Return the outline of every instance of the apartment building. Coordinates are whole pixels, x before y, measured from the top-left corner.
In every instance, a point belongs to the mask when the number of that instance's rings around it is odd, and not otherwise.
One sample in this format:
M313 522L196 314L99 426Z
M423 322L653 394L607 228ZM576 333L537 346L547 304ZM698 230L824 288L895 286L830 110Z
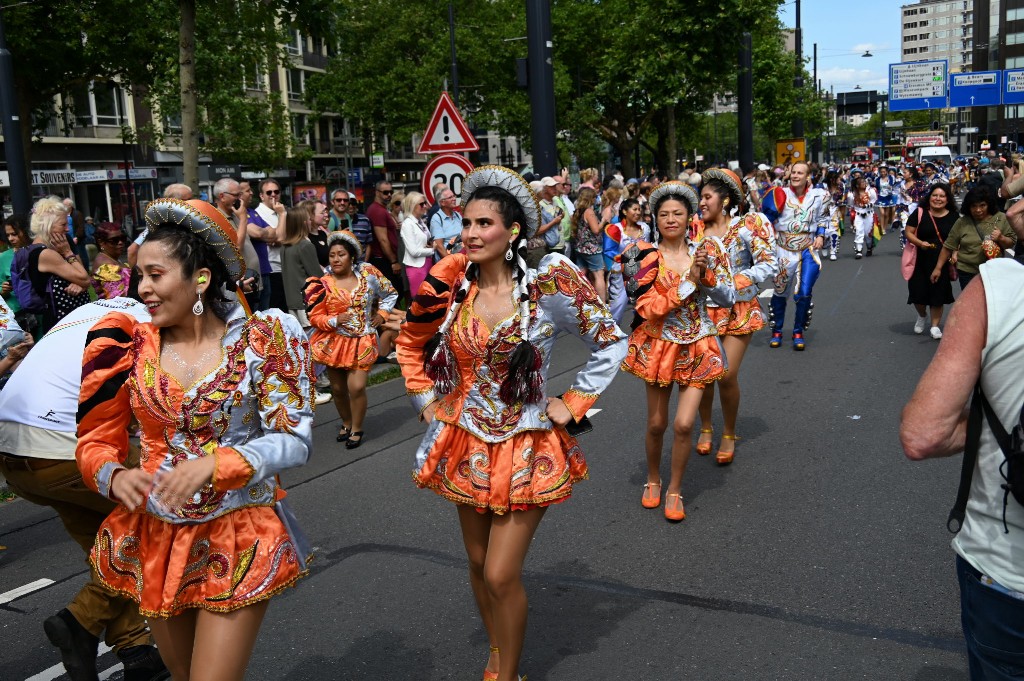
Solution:
M902 61L935 60L947 60L950 73L972 71L972 56L973 44L974 0L921 0L916 3L902 6L901 18L902 22L901 35Z
M973 29L973 71L1024 68L1024 0L975 0L979 7ZM1006 144L1016 147L1024 143L1024 105L981 107L972 110L972 125L980 128L982 137L988 138L994 146L1002 143L1002 138L1007 137ZM979 11L983 6L989 11Z
M124 142L122 130L135 131L154 122L155 114L116 83L97 82L85 85L72 93L74 114L65 121L54 117L43 130L38 130L32 148L32 196L51 194L72 197L81 211L99 221L108 220L135 226L148 201L161 195L165 186L183 180L181 147ZM389 139L365 140L358 128L335 114L316 115L305 103L306 84L311 74L324 72L333 53L331 44L296 32L286 48L289 59L267 74L256 69L242 77L247 94L255 98L279 97L290 115L296 151L310 158L298 167L265 170L249 168L207 155L200 156L200 190L207 193L219 177L231 177L256 182L269 176L280 181L288 197L320 195L337 186L347 186L362 198L371 196L363 190L385 175L398 186L419 186L429 156L415 154L419 138L402 145ZM472 129L482 147L475 161L519 167L532 161L516 138L502 136L493 131ZM166 134L180 131L180 121L164 118L158 122ZM8 183L5 170L0 170L0 197ZM384 167L371 167L376 154L383 155ZM124 167L130 167L131 184L124 181ZM11 212L9 197L3 198L5 212ZM56 111L63 110L58 96Z

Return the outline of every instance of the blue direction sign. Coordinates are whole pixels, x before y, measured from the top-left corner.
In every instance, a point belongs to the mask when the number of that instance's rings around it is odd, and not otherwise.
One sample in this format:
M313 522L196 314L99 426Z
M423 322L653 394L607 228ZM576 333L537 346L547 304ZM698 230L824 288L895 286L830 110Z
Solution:
M948 64L946 60L924 61L889 64L889 92L888 107L890 111L900 111L947 108L947 80Z
M995 106L1000 104L1001 98L1001 71L985 71L983 72L955 73L950 75L950 107Z
M1004 72L1003 85L1003 94L1002 101L1004 105L1020 104L1024 104L1024 69L1009 69Z

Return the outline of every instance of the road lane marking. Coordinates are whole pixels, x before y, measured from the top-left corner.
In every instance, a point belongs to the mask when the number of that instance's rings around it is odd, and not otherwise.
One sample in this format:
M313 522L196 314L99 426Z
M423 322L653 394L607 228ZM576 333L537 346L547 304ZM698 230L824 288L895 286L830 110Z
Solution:
M54 580L43 578L4 593L0 594L0 605L3 605L30 593L44 588L55 583Z
M588 418L593 416L603 410L598 408L594 408L587 411L585 416Z
M25 680L27 681L53 681L65 675L65 669L62 663L59 663ZM112 650L112 648L101 642L97 652L97 658ZM119 664L114 667L103 672L106 676L101 675L100 679L107 679L113 671L122 666Z
M766 299L771 298L774 293L774 289L769 288L762 291L758 294L758 298Z

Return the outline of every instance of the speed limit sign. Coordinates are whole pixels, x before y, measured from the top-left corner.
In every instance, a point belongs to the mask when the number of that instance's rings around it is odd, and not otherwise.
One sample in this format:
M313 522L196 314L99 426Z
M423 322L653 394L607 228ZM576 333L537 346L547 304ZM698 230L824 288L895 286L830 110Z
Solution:
M433 196L432 187L438 183L444 183L452 190L457 197L461 195L464 179L474 168L473 164L463 156L456 154L443 154L430 160L425 168L422 183L423 192L429 202L435 203L437 198Z

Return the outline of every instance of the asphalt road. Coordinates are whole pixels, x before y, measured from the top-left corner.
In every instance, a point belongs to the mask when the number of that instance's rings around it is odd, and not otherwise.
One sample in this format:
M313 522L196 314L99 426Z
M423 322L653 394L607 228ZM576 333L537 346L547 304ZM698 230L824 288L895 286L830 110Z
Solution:
M944 523L957 487L959 459L912 464L903 455L897 440L898 416L938 343L912 332L914 316L899 269L898 242L888 235L870 258L854 261L849 237L839 262L826 262L815 292L815 311L806 352L767 348L767 331L758 334L743 366L739 445L734 465L719 469L711 457L693 457L684 485L688 518L677 526L639 505L643 481L644 387L638 379L622 373L596 406L595 430L581 439L591 467L591 479L579 485L571 500L547 512L525 567L531 612L522 669L531 680L866 679L958 680L966 677L952 550ZM487 641L474 610L453 505L411 482L412 455L424 427L414 419L399 380L372 388L364 447L350 452L333 442L339 423L326 407L317 418L315 453L307 466L283 476L295 511L319 551L308 579L273 601L250 666L249 679L478 680L487 657ZM0 679L60 679L59 655L44 638L40 622L65 604L87 576L81 555L50 511L19 500L0 507L0 593L46 579L54 583L0 605L0 634L4 640ZM566 337L556 349L551 389L561 392L586 357L577 341ZM118 660L109 651L99 659L106 678L120 679Z

